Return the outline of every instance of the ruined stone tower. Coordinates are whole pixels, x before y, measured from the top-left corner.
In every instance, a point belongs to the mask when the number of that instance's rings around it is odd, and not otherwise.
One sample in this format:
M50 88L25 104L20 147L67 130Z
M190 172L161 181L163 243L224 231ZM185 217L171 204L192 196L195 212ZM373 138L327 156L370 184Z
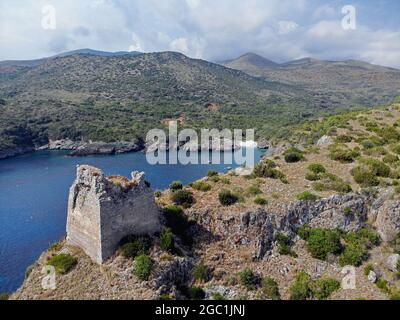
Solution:
M101 264L115 253L122 238L128 235L139 235L153 234L160 230L159 210L155 202L153 192L144 180L144 173L132 172L132 180L120 176L106 177L101 170L90 166L78 166L76 179L70 190L68 207L67 230L67 243L82 248L89 257L94 261Z

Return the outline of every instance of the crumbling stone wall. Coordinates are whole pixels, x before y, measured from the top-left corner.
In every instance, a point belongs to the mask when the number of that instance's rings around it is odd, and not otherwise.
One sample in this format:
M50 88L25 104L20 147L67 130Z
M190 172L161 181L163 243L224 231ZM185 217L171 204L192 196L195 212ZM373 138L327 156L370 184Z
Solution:
M67 231L67 240L68 244L80 247L96 262L101 264L115 253L122 238L128 235L139 235L154 234L160 230L159 210L155 202L152 190L145 182L143 173L132 172L132 180L122 177L106 177L102 171L90 166L78 166L76 179L70 190L68 208Z

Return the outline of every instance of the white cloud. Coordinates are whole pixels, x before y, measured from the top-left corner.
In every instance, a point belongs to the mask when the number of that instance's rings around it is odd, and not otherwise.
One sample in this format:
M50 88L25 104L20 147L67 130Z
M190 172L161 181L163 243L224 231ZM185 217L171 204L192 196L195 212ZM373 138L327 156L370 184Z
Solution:
M337 9L333 6L329 4L327 4L317 7L313 13L313 18L316 19L322 19L331 18L338 15L338 13Z
M296 22L292 21L280 21L279 24L279 34L287 34L292 32L296 30L299 26Z

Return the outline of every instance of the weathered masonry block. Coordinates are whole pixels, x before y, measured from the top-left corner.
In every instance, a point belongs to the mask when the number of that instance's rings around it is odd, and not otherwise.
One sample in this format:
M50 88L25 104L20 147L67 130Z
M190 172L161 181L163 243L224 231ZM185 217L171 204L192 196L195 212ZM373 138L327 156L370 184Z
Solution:
M101 264L115 253L122 238L128 235L140 235L154 234L160 230L160 212L155 202L153 192L144 179L144 173L134 172L131 180L125 177L116 176L106 177L101 170L90 166L78 166L76 179L70 190L69 196L67 226L67 243L81 248L95 262Z

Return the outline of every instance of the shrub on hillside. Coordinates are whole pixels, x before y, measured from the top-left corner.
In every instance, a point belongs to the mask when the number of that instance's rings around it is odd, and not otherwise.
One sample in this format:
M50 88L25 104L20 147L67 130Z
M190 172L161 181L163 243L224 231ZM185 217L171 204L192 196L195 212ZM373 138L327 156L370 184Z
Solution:
M256 288L256 277L252 270L250 268L246 268L240 272L239 276L241 284L248 290L255 290Z
M361 155L358 151L348 149L348 148L338 145L333 145L329 147L330 153L330 158L335 161L338 161L344 163L350 163L354 162L355 159Z
M190 225L183 211L183 209L175 205L172 205L165 208L164 211L165 223L168 228L175 234L181 236L185 235Z
M257 197L254 201L255 204L259 205L264 206L268 204L268 201L264 198L260 197Z
M308 170L315 174L319 174L326 173L326 170L324 166L320 164L316 163L312 164L308 167Z
M219 175L218 172L217 172L213 170L209 170L207 174L208 177L214 177Z
M335 140L335 142L340 143L349 143L353 141L353 137L352 137L348 135L339 135Z
M302 193L297 195L297 199L300 201L314 201L319 199L320 197L310 192L306 191Z
M306 300L312 298L313 293L311 287L312 282L311 277L310 275L303 271L301 271L297 276L294 283L293 284L290 289L290 299L293 300Z
M173 252L175 248L175 241L173 233L167 228L163 228L160 233L160 246L162 250L169 252Z
M153 264L151 257L147 255L141 254L135 258L135 266L134 273L139 279L143 281L147 281L149 278L152 270Z
M222 190L219 194L219 200L222 205L226 206L230 206L236 203L239 199L237 196L230 191L228 190Z
M173 181L175 182L172 182L170 186L169 185L170 190L174 191L181 190L183 189L183 185L182 182L178 181Z
M313 296L319 300L325 300L329 298L332 294L334 292L340 289L341 285L340 282L335 279L332 279L328 278L326 279L319 279L313 282L312 287Z
M291 148L290 148L284 152L285 161L288 163L295 163L301 161L305 159L304 154L304 152L294 147L293 147Z
M204 291L202 288L194 286L193 286L188 289L189 298L192 300L201 300L205 299L205 295L206 296Z
M313 186L314 190L319 191L317 192L328 191L335 191L341 193L348 193L352 191L351 185L347 183L340 178L332 174L326 173L321 175L321 180L323 181L314 184Z
M253 173L254 176L260 178L267 178L284 180L286 178L284 174L280 171L277 168L276 170L277 166L275 162L271 160L268 160L261 162L255 166Z
M60 274L66 274L74 268L78 262L78 260L74 257L68 254L60 254L55 256L54 256L48 260L47 264L54 267L56 272Z
M254 196L259 195L263 193L261 189L257 186L252 186L248 188L247 192L249 195L253 195Z
M305 177L306 180L314 182L317 181L321 180L321 176L318 174L312 172L308 172Z
M288 255L293 257L297 257L297 255L292 249L292 244L290 240L286 235L279 233L276 237L277 242L278 244L278 248L279 254L284 255Z
M280 291L279 293L279 288L277 283L274 279L270 277L267 277L262 280L262 290L268 299L275 300L280 300L281 298Z
M210 280L211 276L211 272L209 268L205 265L202 263L201 263L194 269L193 274L193 278L198 281L207 282Z
M176 190L178 191L174 191L171 195L171 199L174 204L183 206L183 207L187 208L191 206L194 202L195 201L192 193L186 190Z
M329 254L336 254L340 253L342 249L340 233L339 231L335 230L317 228L315 229L304 229L299 231L299 235L306 240L308 249L314 259L326 260Z
M343 252L339 259L340 264L343 266L349 265L356 266L360 266L363 262L367 260L369 256L368 250L375 246L379 245L381 240L379 236L376 231L369 229L365 228L355 232L351 232L347 234L344 238L346 244Z
M129 236L131 237L126 237L122 240L121 241L121 245L120 250L122 255L126 258L132 259L139 255L140 254L147 254L152 244L151 241L152 240L148 237L141 237Z
M378 135L387 142L398 142L400 139L400 134L398 130L394 127L386 127L378 131Z
M385 156L384 155L383 161L384 163L393 164L398 162L399 161L399 157L395 155L390 153Z
M374 172L368 167L364 165L365 166L358 166L352 169L351 173L355 181L363 187L371 187L378 186L379 184L379 180Z
M341 266L349 266L347 265L356 266L360 266L363 262L364 260L368 259L368 252L362 247L358 245L346 245L344 250L343 252L339 258L339 262Z
M391 169L386 164L379 160L371 158L364 158L359 161L369 167L374 174L376 176L380 177L384 177L386 178L390 176Z
M207 183L203 181L199 181L192 183L191 186L194 189L199 191L206 192L210 191L212 187Z

